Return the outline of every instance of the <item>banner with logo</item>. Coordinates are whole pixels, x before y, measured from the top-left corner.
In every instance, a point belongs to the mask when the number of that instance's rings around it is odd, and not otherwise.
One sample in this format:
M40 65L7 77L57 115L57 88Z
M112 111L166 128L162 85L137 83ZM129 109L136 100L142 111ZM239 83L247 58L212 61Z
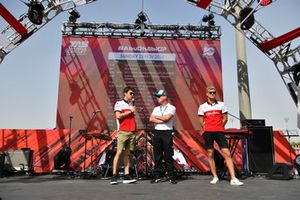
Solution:
M85 129L89 123L89 129L101 129L116 130L116 124L113 109L114 103L123 97L122 91L125 86L131 86L136 89L135 102L138 111L136 117L138 129L152 128L153 124L149 124L148 119L153 109L157 104L156 99L153 95L158 89L164 89L168 92L171 101L177 109L175 130L199 130L197 112L199 105L206 100L205 89L207 85L214 85L217 89L217 98L223 100L222 87L222 75L220 41L204 40L179 40L120 38L109 38L75 37L64 36L62 42L62 50L57 117L57 129L69 128L69 116L73 116L73 129ZM91 114L96 110L100 110L93 119Z

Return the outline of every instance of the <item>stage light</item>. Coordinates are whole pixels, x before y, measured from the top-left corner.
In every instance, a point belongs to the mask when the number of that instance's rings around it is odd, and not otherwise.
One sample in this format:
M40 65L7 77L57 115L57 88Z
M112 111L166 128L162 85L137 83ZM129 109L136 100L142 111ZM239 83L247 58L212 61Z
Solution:
M296 63L298 64L293 65L291 69L293 70L293 78L296 83L297 87L299 85L300 77L300 63Z
M202 19L202 21L206 23L206 22L210 22L209 21L214 19L214 15L211 13L208 15L204 15Z
M142 22L146 22L147 20L147 19L144 13L142 12L141 11L138 15L138 17Z
M137 16L138 17L135 22L136 25L139 25L145 23L147 21L147 17L146 16L143 12L142 10Z
M214 26L215 25L214 16L211 12L209 15L204 15L202 19L202 21L208 24L208 26Z
M298 63L294 65L291 67L291 70L294 71L293 74L294 82L295 80L297 87L299 85L300 77L300 63Z
M69 14L70 14L69 18L69 22L74 23L76 22L79 17L80 19L80 13L75 9L71 9L73 10L69 10Z
M37 25L41 25L43 21L43 12L45 8L44 7L41 2L35 1L34 0L29 3L27 3L25 4L29 7L28 12L28 18L32 23Z
M240 15L241 29L243 30L247 30L251 28L254 24L255 20L254 15L252 11L253 11L253 9L249 7L247 7L245 8L240 11Z

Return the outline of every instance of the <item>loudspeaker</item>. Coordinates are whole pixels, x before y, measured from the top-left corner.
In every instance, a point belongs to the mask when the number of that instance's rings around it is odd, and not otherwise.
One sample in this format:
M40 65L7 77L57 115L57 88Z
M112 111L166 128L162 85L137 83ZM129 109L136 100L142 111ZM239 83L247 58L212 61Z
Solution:
M250 132L252 133L248 138L248 148L249 166L251 172L256 173L266 174L270 171L274 164L274 148L273 135L273 131L272 127L265 126L267 127L249 127Z
M32 166L33 160L33 150L32 150L28 148L24 148L20 150L9 150L5 151L6 156L5 157L5 162L4 167L5 171L12 172L28 172L33 170L33 164Z
M72 151L69 147L66 147L62 149L54 156L54 169L57 170L66 170L70 169L70 165L71 161L70 158Z
M293 174L292 165L287 163L276 163L271 169L268 174L267 177L271 179L280 180L289 180L293 178Z
M3 178L4 176L4 169L5 155L4 153L0 153L0 178Z
M243 128L244 127L251 127L255 126L253 127L261 126L265 126L265 120L263 119L245 119L247 120L243 120L241 123Z

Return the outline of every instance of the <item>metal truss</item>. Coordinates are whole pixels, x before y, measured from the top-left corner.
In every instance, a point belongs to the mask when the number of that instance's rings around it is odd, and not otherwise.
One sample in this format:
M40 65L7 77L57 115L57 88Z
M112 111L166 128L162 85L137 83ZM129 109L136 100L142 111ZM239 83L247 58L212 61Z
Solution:
M66 11L73 9L79 6L94 2L95 0L34 0L34 1L42 4L44 8L43 15L43 19L40 25L33 24L28 18L28 11L24 12L17 20L4 8L4 6L0 3L2 13L0 15L5 18L9 22L13 21L14 23L9 25L2 30L0 30L0 63L2 62L5 56L31 36L34 33L40 29L49 22L60 13ZM17 31L13 24L21 28L23 32Z
M181 25L151 25L145 24L142 29L140 25L134 24L123 24L101 23L77 23L65 22L62 27L62 31L63 35L82 36L104 37L121 38L153 38L176 39L192 39L215 40L219 40L221 35L221 30L219 26L203 26Z
M257 0L186 0L187 2L221 16L224 18L239 31L252 43L258 48L269 58L274 62L276 69L280 75L290 94L296 104L297 104L298 86L293 77L295 69L297 65L300 61L300 46L292 47L292 40L286 40L279 45L274 46L274 48L268 49L263 48L266 41L273 41L278 39L273 35L262 25L256 20L251 28L247 30L241 30L240 25L241 21L240 18L239 11L247 7L254 8L254 10L258 11L257 9L261 6ZM288 36L289 32L288 34L284 36Z

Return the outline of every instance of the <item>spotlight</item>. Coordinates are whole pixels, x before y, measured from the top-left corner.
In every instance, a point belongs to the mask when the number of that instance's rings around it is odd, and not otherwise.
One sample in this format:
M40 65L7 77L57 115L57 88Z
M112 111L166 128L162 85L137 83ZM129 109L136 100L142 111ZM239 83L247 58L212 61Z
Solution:
M214 19L214 15L211 13L208 15L204 15L202 19L202 21L208 24L208 26L214 26L215 25L215 21L212 19Z
M208 26L214 26L215 25L215 21L213 20L211 20L208 22Z
M80 13L75 9L71 9L73 10L69 10L69 14L70 14L69 18L69 22L74 23L76 22L79 17L80 19Z
M147 19L144 13L143 12L142 10L137 16L138 16L138 17L135 22L135 24L139 25L146 22L147 20Z
M249 7L247 7L241 10L239 16L240 14L240 22L242 22L241 27L242 30L247 30L251 28L254 24L255 20L254 18L253 9Z
M296 83L297 87L299 85L300 77L300 63L298 63L292 66L293 74L293 78Z
M202 21L206 23L206 22L210 22L209 21L214 19L214 15L211 13L208 15L204 15L202 19Z
M41 25L43 20L43 12L45 8L44 7L42 4L42 3L36 1L31 1L30 3L26 3L26 5L29 7L28 12L28 18L32 23L37 25Z

